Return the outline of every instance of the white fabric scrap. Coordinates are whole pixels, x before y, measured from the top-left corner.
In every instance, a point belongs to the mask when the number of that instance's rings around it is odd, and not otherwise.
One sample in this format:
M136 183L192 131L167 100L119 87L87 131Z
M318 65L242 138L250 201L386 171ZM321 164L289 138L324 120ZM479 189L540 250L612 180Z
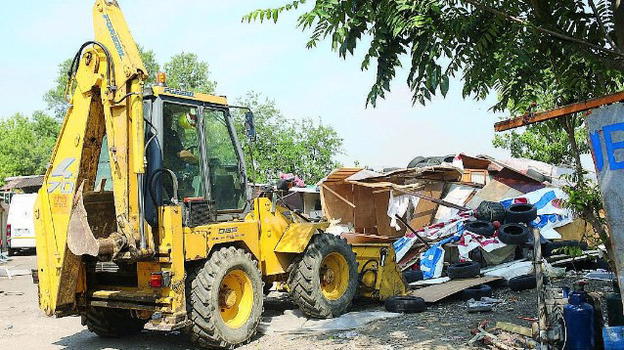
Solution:
M389 201L388 206L387 215L391 218L390 226L394 228L398 231L402 229L397 222L395 215L398 215L399 217L403 217L407 211L411 202L414 208L416 208L419 202L420 198L412 195L403 194L398 196L393 195L392 191L390 191Z

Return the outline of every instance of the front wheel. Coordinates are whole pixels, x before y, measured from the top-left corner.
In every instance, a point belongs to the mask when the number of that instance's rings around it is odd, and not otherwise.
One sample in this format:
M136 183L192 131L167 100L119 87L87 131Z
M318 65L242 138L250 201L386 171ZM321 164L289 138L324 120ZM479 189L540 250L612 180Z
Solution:
M355 255L345 240L333 235L324 233L315 235L300 260L293 265L289 275L288 281L291 297L294 301L307 316L318 318L330 318L339 316L347 311L356 293L358 282L357 264Z
M249 253L233 247L226 247L214 252L205 265L189 275L190 290L187 290L188 314L192 323L190 330L192 340L197 344L203 347L232 347L247 341L256 333L263 309L263 284L258 266Z

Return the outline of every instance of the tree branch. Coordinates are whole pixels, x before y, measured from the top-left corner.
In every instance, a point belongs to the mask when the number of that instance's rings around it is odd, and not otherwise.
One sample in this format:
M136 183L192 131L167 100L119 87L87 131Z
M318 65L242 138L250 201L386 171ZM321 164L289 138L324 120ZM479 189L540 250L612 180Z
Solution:
M621 48L617 46L610 36L609 36L603 21L599 14L595 4L593 0L588 0L588 2L601 29L605 38L609 43L612 47L612 48L621 53L623 53L622 52Z
M624 48L624 1L620 0L613 0L613 9L614 25L616 41L619 48Z
M600 51L624 58L624 54L583 40L579 39L551 30L535 25L525 20L508 14L497 9L492 8L474 0L460 0L463 2L468 3L476 7L499 16L501 16L513 22L515 22L539 32L545 33L562 40L568 41L583 45L594 49ZM621 9L624 11L624 4ZM624 26L624 17L622 23Z

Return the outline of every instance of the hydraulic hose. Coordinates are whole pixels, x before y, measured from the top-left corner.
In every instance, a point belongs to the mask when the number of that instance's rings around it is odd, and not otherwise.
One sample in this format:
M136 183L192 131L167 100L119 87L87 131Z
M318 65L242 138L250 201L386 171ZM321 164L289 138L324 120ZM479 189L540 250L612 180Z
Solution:
M75 75L78 69L80 59L83 49L90 45L94 45L101 48L105 54L107 61L107 77L108 87L111 91L115 92L117 88L115 80L115 71L114 62L112 59L110 52L102 43L95 41L88 41L83 43L75 55L72 61L70 68L68 72L68 87L74 75Z

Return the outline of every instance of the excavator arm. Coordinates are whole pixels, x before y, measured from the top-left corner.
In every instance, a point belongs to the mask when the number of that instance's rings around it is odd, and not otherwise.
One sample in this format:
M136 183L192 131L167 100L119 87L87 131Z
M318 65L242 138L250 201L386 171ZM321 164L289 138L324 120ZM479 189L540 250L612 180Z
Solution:
M69 74L69 90L73 89L69 108L64 119L35 208L35 223L37 239L38 271L41 308L48 314L64 315L76 312L76 295L86 289L84 256L135 261L153 255L154 245L143 222L142 182L145 171L143 88L147 74L137 46L132 37L117 2L113 0L96 0L93 10L95 40L83 44L75 55ZM102 191L104 183L95 183L103 144L107 144L113 192ZM97 198L110 198L108 208L105 201Z

